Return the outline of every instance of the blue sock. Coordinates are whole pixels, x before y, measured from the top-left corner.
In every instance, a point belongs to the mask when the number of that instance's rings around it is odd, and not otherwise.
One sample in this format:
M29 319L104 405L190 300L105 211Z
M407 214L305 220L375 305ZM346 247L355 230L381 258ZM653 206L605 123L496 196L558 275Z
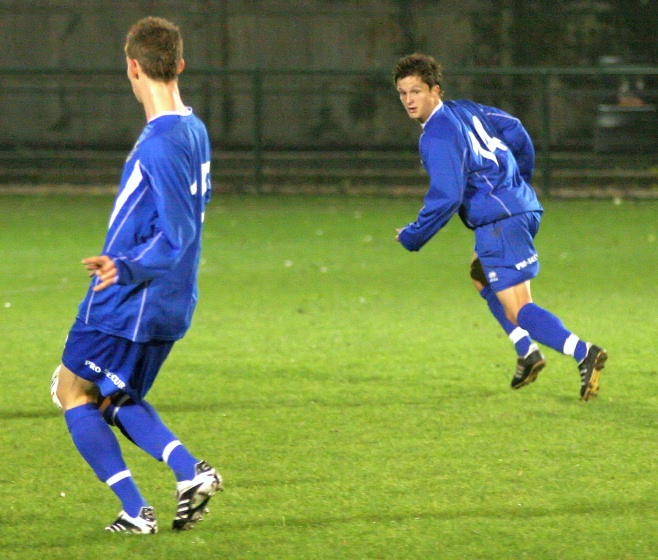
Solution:
M586 343L565 328L558 317L533 303L529 303L522 307L518 314L517 319L519 326L528 331L533 339L561 353L572 356L579 362L586 356L587 350Z
M99 479L110 487L121 501L123 510L132 517L136 517L142 507L147 505L135 484L123 459L120 447L115 435L105 421L96 404L90 403L66 411L64 415L66 423L76 448L91 467Z
M491 312L515 346L518 356L523 357L528 353L532 340L526 331L510 322L507 318L502 304L498 299L495 293L490 286L485 286L479 293L483 299L485 299Z
M165 458L163 459L174 472L178 482L186 480L191 480L196 476L195 465L200 461L192 456L186 448L178 441L173 441L165 451Z
M109 424L117 425L126 436L144 451L159 461L164 461L173 471L178 481L194 479L195 473L195 465L200 461L193 457L161 420L155 409L145 401L136 401L125 395L123 398L112 404L105 410L105 417Z

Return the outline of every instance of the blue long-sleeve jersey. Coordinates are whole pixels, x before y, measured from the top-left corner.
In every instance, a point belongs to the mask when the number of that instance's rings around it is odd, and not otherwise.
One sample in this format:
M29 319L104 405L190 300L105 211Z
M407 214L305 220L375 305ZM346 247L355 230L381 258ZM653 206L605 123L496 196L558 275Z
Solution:
M534 169L534 148L528 133L518 119L499 109L482 105L468 100L445 101L426 121L419 143L422 164L429 176L430 184L421 210L416 221L407 225L399 234L399 240L409 251L417 251L426 243L457 213L468 228L472 229L519 213L543 210L530 183Z
M78 319L100 331L139 342L180 339L189 328L197 300L197 271L200 259L202 226L206 204L210 197L210 145L205 125L188 109L185 114L165 113L151 120L143 130L125 164L102 253L112 258L118 269L117 283L99 292L91 291L99 279L93 278L87 295L79 307Z

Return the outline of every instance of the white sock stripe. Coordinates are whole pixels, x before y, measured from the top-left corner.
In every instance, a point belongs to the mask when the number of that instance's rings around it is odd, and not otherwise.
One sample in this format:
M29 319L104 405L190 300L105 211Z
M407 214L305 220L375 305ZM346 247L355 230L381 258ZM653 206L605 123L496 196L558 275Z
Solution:
M563 354L573 357L574 355L577 344L579 342L579 338L574 334L570 334L566 340L563 347Z
M106 480L106 484L111 487L112 486L118 482L127 478L131 478L131 472L128 470L124 470L114 475L108 479Z
M529 336L529 333L525 330L520 327L517 327L508 335L511 341L515 344L523 338Z
M163 462L168 463L168 461L169 457L174 449L179 446L183 444L178 440L174 440L168 444L167 445L163 451L163 456L162 458Z

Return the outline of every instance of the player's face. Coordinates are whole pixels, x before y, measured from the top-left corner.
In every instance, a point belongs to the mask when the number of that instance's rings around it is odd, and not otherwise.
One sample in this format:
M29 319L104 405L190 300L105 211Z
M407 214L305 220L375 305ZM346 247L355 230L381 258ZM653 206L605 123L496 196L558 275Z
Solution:
M409 117L422 123L426 121L432 113L438 104L440 99L440 90L438 84L431 88L417 75L411 75L398 80L397 85L400 100L405 108Z

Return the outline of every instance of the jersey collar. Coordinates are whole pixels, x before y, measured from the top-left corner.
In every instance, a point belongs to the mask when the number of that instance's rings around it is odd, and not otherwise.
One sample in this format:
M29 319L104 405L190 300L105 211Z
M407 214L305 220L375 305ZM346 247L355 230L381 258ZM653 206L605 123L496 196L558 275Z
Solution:
M159 113L152 117L148 122L149 123L153 122L154 120L163 116L173 116L171 115L180 116L187 116L191 115L193 111L191 107L187 107L181 111L167 111Z
M443 104L442 100L440 99L439 98L439 102L433 111L425 122L421 124L421 126L424 130L425 125L429 122L436 112L438 111L442 108Z

